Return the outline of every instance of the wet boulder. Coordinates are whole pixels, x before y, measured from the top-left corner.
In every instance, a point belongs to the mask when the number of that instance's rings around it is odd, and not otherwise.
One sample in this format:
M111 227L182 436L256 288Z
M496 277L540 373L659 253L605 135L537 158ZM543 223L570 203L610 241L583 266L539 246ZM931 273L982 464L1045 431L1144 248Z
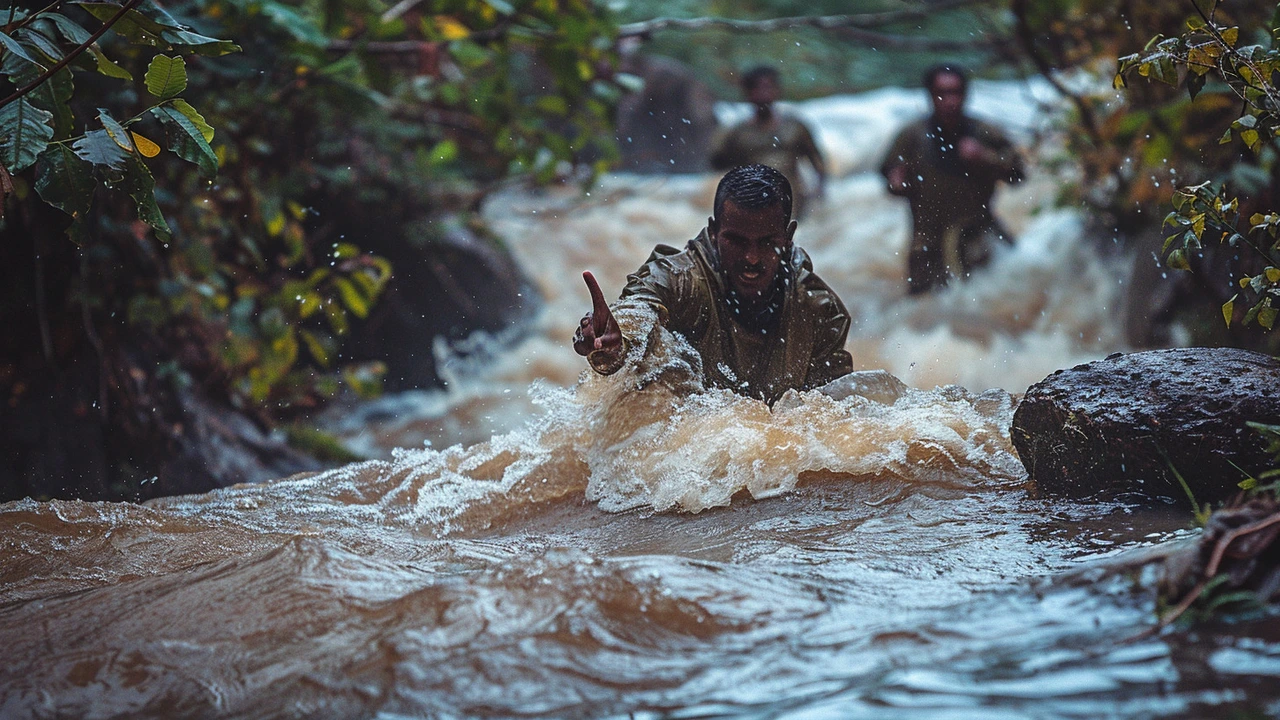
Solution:
M1280 424L1280 361L1267 355L1239 349L1184 348L1119 354L1057 372L1028 389L1014 416L1011 431L1013 443L1032 480L1044 493L1077 497L1112 496L1129 492L1186 502L1187 495L1170 469L1176 467L1198 503L1218 502L1237 493L1243 470L1253 475L1271 466L1271 459L1259 434L1246 426L1247 421Z

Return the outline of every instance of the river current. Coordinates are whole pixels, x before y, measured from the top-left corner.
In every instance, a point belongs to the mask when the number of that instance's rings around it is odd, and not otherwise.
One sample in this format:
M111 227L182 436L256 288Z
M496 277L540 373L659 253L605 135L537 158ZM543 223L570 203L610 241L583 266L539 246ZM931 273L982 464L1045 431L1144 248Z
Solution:
M1019 392L1056 369L1125 349L1120 320L1129 261L1086 233L1081 215L1051 206L1060 178L1042 170L998 196L995 209L1020 238L970 281L922 299L905 296L906 207L886 194L874 169L895 129L925 109L919 93L890 89L794 105L816 130L834 172L827 193L795 236L855 317L848 346L862 375L844 394L790 393L773 407L723 391L700 392L680 337L664 335L651 362L604 379L588 372L567 342L589 301L579 273L589 268L612 295L659 241L679 246L706 222L715 176L607 177L591 190L511 191L493 198L484 211L537 286L544 306L533 324L499 337L476 338L466 354L437 348L450 380L447 391L401 394L330 420L353 447L376 459L323 473L138 504L24 500L0 506L0 717L629 717L946 718L1259 717L1280 715L1280 636L1266 620L1137 637L1154 623L1153 572L1112 573L1111 566L1194 538L1189 513L1171 505L1071 503L1037 496L1011 446L1008 430ZM978 83L970 105L975 114L1003 124L1024 147L1043 136L1045 91L1035 85Z

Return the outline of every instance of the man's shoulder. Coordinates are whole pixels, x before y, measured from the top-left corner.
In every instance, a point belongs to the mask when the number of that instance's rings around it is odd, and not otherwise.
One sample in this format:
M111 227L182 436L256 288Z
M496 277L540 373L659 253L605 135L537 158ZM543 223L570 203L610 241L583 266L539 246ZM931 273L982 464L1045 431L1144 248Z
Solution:
M699 267L695 254L694 242L690 241L685 247L681 248L665 244L656 245L645 263L646 267L651 266L657 266L671 272L693 272Z
M965 116L976 135L1005 143L1009 142L1008 136L1003 128L993 123L970 116Z
M923 138L928 131L928 115L918 117L904 124L895 136L899 139L912 138L918 137Z
M835 291L813 271L812 263L805 251L797 247L795 251L793 262L798 269L798 278L796 296L799 302L807 308L807 314L816 321L823 322L834 316L847 315L847 311L842 301Z
M650 286L660 286L674 289L699 284L705 281L704 263L700 260L696 239L688 242L683 249L664 244L657 245L643 265L632 275L632 279L643 280Z

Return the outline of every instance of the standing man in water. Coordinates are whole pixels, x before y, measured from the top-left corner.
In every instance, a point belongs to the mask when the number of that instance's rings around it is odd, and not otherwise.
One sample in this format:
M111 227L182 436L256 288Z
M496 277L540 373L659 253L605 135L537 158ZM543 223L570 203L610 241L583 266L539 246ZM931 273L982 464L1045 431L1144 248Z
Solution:
M1010 141L996 128L963 114L968 82L966 73L956 65L938 65L925 72L923 82L931 97L933 114L903 129L880 167L891 194L909 199L914 228L907 261L908 292L916 295L945 285L950 276L968 277L973 270L989 261L994 242L1012 243L1012 236L996 221L989 208L997 181L1018 182L1023 178L1022 161Z
M795 187L795 215L799 217L812 200L823 196L826 172L824 160L807 126L797 118L777 111L775 104L781 97L780 74L772 67L760 66L747 71L742 77L741 84L745 98L755 109L753 117L740 123L716 138L710 159L713 169L724 170L745 164L763 164L780 170ZM817 175L817 185L810 190L805 185L800 175L800 160L807 160Z
M851 319L837 295L813 272L809 256L792 242L797 223L791 219L792 197L789 180L773 168L759 164L737 167L720 180L708 226L682 250L659 244L644 265L630 276L619 300L610 308L592 274L584 273L594 308L582 318L572 345L597 373L609 376L649 351L653 319L670 331L681 334L700 353L704 386L723 388L773 404L787 389L814 389L852 371L852 358L844 348Z

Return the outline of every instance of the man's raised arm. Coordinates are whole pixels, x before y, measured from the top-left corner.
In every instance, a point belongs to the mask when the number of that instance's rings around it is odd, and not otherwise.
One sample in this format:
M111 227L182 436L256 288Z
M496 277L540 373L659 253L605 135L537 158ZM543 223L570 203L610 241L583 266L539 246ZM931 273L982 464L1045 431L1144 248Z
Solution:
M584 271L583 277L592 299L592 311L584 315L574 336L573 346L576 353L587 358L593 369L603 374L610 374L617 371L624 363L625 347L622 333L607 303L598 283L589 271Z

